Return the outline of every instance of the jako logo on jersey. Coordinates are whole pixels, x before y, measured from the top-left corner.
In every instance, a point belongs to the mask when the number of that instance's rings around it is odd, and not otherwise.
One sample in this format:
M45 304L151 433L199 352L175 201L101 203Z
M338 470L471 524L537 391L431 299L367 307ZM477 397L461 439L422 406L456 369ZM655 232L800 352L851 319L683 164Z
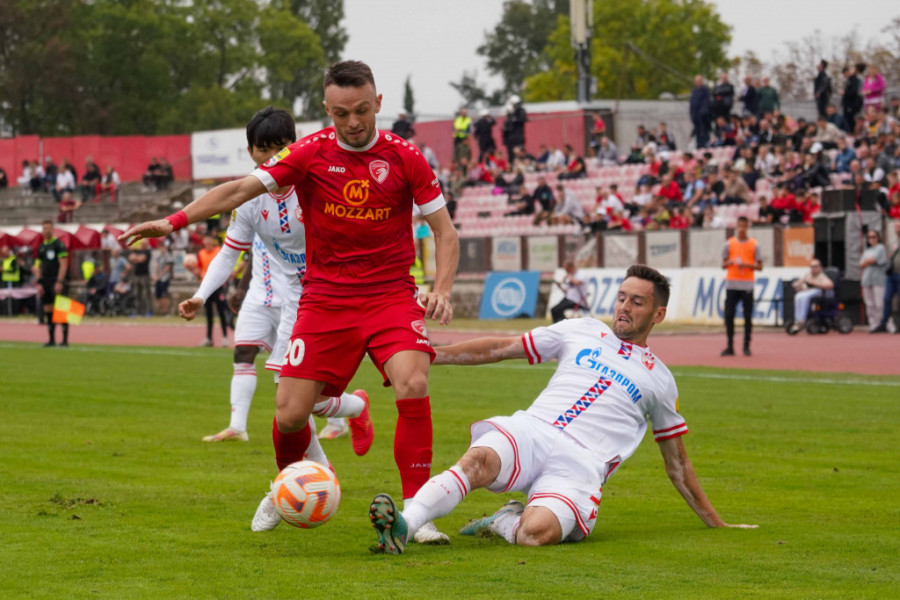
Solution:
M422 320L416 320L411 322L411 326L414 331L423 336L427 336L427 332L425 322Z
M298 366L302 363L305 353L305 345L302 339L298 338L291 342L286 355L287 361L293 366Z
M278 162L286 157L290 154L290 150L288 148L284 148L264 163L264 166L269 167L274 166Z
M331 165L333 166L329 166L328 171L330 173L332 172L344 174L346 171L345 167Z
M267 219L269 212L267 209L265 209L261 211L261 214L264 220L268 220Z
M356 179L347 182L343 189L343 197L348 203L354 206L359 206L363 204L367 201L369 194L369 181Z
M602 351L601 346L593 349L584 349L579 352L576 357L575 364L581 367L586 367L593 370L599 370L602 366L598 360Z
M383 160L374 160L369 165L369 171L373 178L379 183L383 183L386 179L388 177L390 168L388 163Z

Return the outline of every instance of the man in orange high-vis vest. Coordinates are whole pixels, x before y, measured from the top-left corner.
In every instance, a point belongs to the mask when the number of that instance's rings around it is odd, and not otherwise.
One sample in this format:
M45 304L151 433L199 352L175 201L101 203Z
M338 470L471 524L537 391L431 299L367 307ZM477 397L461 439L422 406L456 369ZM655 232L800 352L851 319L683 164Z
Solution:
M721 352L721 356L733 356L734 320L738 303L742 304L745 323L743 352L744 356L751 356L750 345L752 329L753 295L755 280L755 271L761 270L763 266L757 241L748 235L750 224L748 219L742 216L738 218L734 236L729 238L723 250L722 268L726 270L726 294L724 312L727 340L727 348Z

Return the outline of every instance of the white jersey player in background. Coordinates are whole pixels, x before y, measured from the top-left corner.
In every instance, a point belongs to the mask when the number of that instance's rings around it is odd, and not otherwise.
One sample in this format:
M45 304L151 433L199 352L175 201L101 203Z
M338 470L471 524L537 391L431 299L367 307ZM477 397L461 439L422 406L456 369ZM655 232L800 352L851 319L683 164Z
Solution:
M258 351L266 327L277 326L277 333L265 368L276 372L276 381L287 350L302 290L301 281L306 269L305 242L301 212L294 187L290 187L260 195L235 210L228 228L224 246L212 262L195 296L179 305L179 313L183 318L192 319L208 298L229 276L241 252L250 250L256 235L266 251L254 264L254 270L258 269L263 285L261 301L249 302L245 299L239 315L241 321L248 313L252 328L236 334L235 371L232 386L233 419L230 427L211 438L226 439L246 439L246 416L255 388L255 372L252 361ZM264 163L282 148L296 139L293 118L285 111L268 107L254 115L247 127L248 150L256 165ZM349 417L354 450L359 455L365 454L371 445L374 435L365 390L358 390L352 394L343 393L340 397L324 398L314 406L314 414L327 417ZM327 464L320 446L315 442L310 446L309 459ZM264 313L280 301L279 318L276 325L271 312ZM271 529L279 523L272 525L258 529Z
M535 546L582 540L593 530L601 498L601 487L641 443L650 420L671 481L697 515L710 527L756 527L751 525L728 525L720 518L700 486L680 437L689 430L678 411L678 391L669 369L645 346L651 329L665 318L670 286L664 276L649 267L638 265L630 267L617 295L612 327L592 318L573 319L532 330L520 337L484 338L438 348L435 364L481 364L526 357L531 365L557 359L559 364L549 383L529 408L510 417L496 417L471 425L472 445L455 466L428 481L400 513L389 495L379 494L372 501L369 516L379 536L379 548L388 553L402 554L408 537L425 522L448 514L473 489L485 487L496 493L527 492L527 506L512 500L493 515L467 524L459 533L471 535L487 529L512 543Z

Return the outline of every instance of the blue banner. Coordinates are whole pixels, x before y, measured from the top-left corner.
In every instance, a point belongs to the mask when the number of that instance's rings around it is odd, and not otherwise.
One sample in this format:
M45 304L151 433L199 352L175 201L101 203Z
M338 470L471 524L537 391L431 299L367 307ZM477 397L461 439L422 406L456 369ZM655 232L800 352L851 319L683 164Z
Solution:
M525 271L521 272L491 272L486 278L479 316L480 319L509 319L522 316L533 317L536 309L540 279L540 272L534 271Z

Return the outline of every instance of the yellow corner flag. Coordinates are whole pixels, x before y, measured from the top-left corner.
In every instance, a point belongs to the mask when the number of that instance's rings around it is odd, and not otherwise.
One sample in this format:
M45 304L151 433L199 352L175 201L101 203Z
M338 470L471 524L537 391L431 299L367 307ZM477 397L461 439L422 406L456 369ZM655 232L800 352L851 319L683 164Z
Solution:
M55 296L54 308L52 318L53 323L67 323L76 325L80 324L85 313L85 305L62 295Z

